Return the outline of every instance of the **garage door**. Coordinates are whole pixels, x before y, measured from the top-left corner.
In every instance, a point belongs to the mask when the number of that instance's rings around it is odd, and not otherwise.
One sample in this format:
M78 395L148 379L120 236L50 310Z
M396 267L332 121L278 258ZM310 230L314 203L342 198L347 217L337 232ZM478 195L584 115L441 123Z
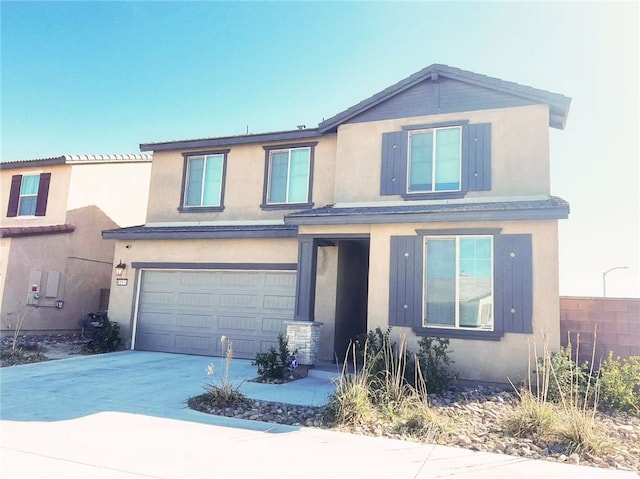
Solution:
M277 346L277 335L286 331L284 320L292 320L295 302L295 285L296 273L291 271L223 271L144 270L142 273L135 341L135 349L141 350L210 355L222 355L220 337L224 335L232 340L234 357L254 359L257 352L265 352L272 346Z

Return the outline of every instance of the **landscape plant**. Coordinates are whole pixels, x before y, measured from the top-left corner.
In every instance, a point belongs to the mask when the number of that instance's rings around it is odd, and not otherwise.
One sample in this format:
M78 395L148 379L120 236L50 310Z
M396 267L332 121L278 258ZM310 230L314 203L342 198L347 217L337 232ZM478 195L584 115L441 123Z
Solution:
M278 334L278 351L272 346L267 353L257 353L256 358L251 364L257 367L259 381L264 382L275 382L293 379L293 371L298 365L296 356L298 351L290 351L288 344L288 339L282 334Z
M538 356L536 345L533 345L533 356L536 364L534 380L530 379L519 389L515 388L520 400L515 409L503 422L505 432L516 436L555 442L563 445L568 453L583 452L598 454L608 449L610 445L603 431L598 428L595 417L598 404L599 384L598 377L593 370L593 366L587 371L572 360L570 348L554 353L549 352L548 342L545 336L542 356ZM595 348L592 353L592 365L595 352ZM531 346L529 356L531 365ZM579 352L579 342L576 357Z
M609 355L601 365L599 370L600 380L600 399L603 406L610 409L626 411L636 415L640 415L640 356L631 356L627 358L614 357L611 351Z
M113 352L117 350L121 342L120 330L119 323L109 320L106 314L98 316L98 326L94 328L93 337L88 343L83 346L84 352L97 354L98 353L102 353Z
M247 397L240 391L243 382L236 384L230 379L230 369L233 356L233 344L231 340L224 335L220 339L223 354L221 362L222 375L219 380L214 379L208 384L204 385L205 394L189 399L189 406L193 402L205 402L209 407L220 408L224 408L236 405L246 404L248 401ZM211 362L207 367L206 371L208 376L215 376L215 365Z
M389 335L379 330L370 333L363 343L350 345L343 367L341 376L336 380L336 392L331 396L325 411L326 423L360 427L385 428L390 431L424 440L436 438L443 429L442 424L428 404L424 382L418 361L415 361L418 379L415 386L406 380L407 356L406 339L402 336L398 345L391 341ZM347 365L350 361L353 367L353 373L349 372ZM370 342L374 345L369 350Z
M439 394L453 387L458 378L458 374L453 371L452 366L454 363L450 356L451 351L449 348L450 342L449 338L424 337L418 342L419 348L416 358L426 384L427 391L431 394Z

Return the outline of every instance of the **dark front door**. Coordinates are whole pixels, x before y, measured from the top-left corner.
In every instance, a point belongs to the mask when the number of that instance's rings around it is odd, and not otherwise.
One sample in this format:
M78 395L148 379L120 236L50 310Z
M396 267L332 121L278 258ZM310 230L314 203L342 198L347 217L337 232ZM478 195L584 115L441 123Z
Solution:
M334 348L337 358L341 363L345 358L350 342L361 334L366 333L367 329L368 284L369 266L369 240L339 240L338 246L337 290L336 299L335 332Z

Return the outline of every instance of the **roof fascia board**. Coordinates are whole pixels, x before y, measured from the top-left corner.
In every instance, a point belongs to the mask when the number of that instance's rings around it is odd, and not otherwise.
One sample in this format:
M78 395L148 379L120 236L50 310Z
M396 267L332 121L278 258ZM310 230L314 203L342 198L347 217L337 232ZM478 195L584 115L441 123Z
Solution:
M526 220L555 220L568 218L568 208L562 207L556 207L534 210L491 211L483 212L452 212L418 213L369 214L336 216L336 215L285 218L286 224L301 225L335 225L358 224L381 224L450 222L473 221L503 221Z
M43 159L27 160L7 162L0 162L0 170L11 169L16 169L32 167L36 167L57 165L66 164L66 156L61 156L59 157L55 157Z
M246 144L309 139L322 136L322 132L316 128L311 129L295 130L281 132L267 133L204 139L184 140L156 143L146 143L140 144L140 151L162 151L184 149L191 149L227 146Z
M385 101L394 96L403 92L419 83L426 80L431 79L431 71L415 78L408 77L403 85L396 84L389 87L356 104L331 118L319 124L318 128L322 134L327 133L334 128L367 110Z
M159 262L132 262L132 268L139 269L166 269L201 270L265 270L288 271L294 271L298 268L296 263L181 263Z

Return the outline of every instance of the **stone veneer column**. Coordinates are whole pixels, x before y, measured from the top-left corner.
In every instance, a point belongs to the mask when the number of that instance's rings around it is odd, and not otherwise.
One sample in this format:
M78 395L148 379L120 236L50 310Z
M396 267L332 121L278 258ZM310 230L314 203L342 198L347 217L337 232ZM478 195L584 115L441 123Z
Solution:
M312 321L286 321L288 344L289 349L293 351L297 350L297 358L300 365L312 366L318 361L320 338L320 327L323 323Z

